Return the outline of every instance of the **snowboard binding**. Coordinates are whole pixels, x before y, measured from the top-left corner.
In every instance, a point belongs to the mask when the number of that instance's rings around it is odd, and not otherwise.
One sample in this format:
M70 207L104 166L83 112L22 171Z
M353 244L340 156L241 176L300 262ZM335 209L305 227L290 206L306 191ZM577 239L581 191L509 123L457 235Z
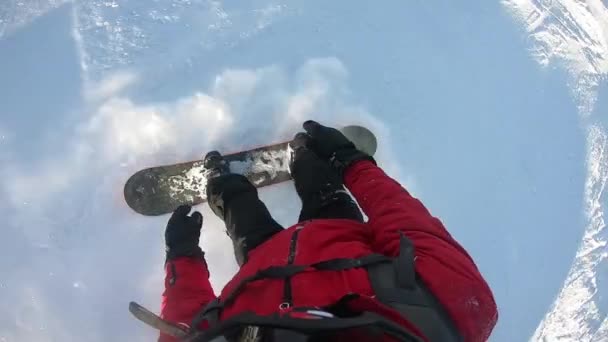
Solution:
M230 165L226 160L219 152L214 150L207 153L203 160L203 164L205 168L204 174L207 179L215 178L230 173Z

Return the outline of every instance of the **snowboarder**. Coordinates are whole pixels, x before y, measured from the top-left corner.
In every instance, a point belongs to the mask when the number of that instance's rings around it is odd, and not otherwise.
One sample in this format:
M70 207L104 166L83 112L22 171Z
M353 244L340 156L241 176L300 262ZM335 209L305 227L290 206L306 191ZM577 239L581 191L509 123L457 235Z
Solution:
M373 158L358 150L340 131L309 120L303 126L306 133L298 133L290 144L293 151L291 172L302 206L298 224L286 229L274 220L263 202L258 198L257 189L243 176L232 173L219 152L210 152L205 158L205 165L210 171L207 192L210 207L225 223L240 269L216 298L209 281L209 273L199 241L203 218L199 212L190 213L190 205L176 208L166 227L166 274L161 316L167 321L189 328L188 341L371 341L486 341L497 321L497 308L491 291L470 256L453 238L438 219L432 216L422 204L379 168ZM174 337L160 333L160 342L177 341ZM367 217L367 222L345 187L350 191Z

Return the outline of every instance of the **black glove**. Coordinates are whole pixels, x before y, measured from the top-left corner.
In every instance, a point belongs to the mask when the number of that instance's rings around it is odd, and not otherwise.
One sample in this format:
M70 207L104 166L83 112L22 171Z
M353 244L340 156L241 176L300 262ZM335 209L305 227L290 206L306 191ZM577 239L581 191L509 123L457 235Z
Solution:
M182 205L175 210L168 222L165 232L166 252L167 260L171 260L181 256L194 257L201 257L204 255L199 246L200 235L203 221L203 217L201 213L196 211L189 216L191 209L191 205Z
M338 130L334 128L324 126L313 120L304 121L303 127L310 137L307 143L307 147L314 152L320 157L328 161L338 170L342 172L350 165L355 162L361 160L368 160L376 163L372 157L356 148L355 145Z

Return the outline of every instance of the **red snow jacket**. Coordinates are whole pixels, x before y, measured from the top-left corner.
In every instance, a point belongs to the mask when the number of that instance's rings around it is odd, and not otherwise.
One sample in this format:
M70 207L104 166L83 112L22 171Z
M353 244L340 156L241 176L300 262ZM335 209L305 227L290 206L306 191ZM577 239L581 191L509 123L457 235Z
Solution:
M242 280L270 266L284 266L288 264L290 245L296 232L297 238L292 265L307 265L338 258L357 258L374 253L395 257L399 254L400 235L404 234L415 246L415 268L418 278L439 302L464 340L474 342L487 340L497 321L497 308L491 291L470 256L449 234L439 219L432 216L422 204L379 168L369 161L359 161L347 169L344 178L345 184L368 217L368 223L359 223L351 220L323 219L301 222L277 234L248 254L249 259L222 291L220 298L225 298L231 294ZM418 336L422 335L416 327L397 312L377 300L366 270L361 267L338 271L313 271L296 274L291 279L292 307L326 307L336 303L347 294L359 294L357 306L363 311L373 311L399 324ZM166 264L165 290L163 294L161 316L171 322L189 325L195 314L216 297L209 282L209 272L204 260L183 257ZM262 316L280 312L284 298L285 279L264 279L246 284L221 312L220 322L245 311L252 311ZM161 334L160 342L174 342L174 338Z

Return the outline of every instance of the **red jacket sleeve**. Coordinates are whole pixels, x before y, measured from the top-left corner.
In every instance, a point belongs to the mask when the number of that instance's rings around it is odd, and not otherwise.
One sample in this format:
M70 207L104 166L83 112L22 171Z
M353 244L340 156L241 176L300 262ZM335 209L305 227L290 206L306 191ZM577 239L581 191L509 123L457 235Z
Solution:
M209 274L207 264L203 258L181 257L166 263L165 268L165 290L162 296L161 318L172 323L189 325L194 316L199 310L216 297L209 281ZM175 342L178 340L168 335L161 334L158 342Z
M345 183L369 219L368 225L373 229L372 248L375 252L390 256L397 256L399 252L400 231L414 243L416 258L416 271L424 283L444 306L467 341L486 341L497 321L497 309L492 293L469 254L463 248L447 231L440 220L432 216L420 201L413 197L397 182L388 176L378 167L369 161L360 161L350 166L346 171L344 177Z
M462 253L468 256L465 250L456 243L438 219L432 216L420 201L413 197L397 182L385 174L383 170L368 161L359 161L346 170L344 179L347 186L369 219L369 224L375 230L375 244L379 249L398 253L399 232L403 231L410 239L426 236L436 237L451 244ZM423 248L425 244L416 248Z

